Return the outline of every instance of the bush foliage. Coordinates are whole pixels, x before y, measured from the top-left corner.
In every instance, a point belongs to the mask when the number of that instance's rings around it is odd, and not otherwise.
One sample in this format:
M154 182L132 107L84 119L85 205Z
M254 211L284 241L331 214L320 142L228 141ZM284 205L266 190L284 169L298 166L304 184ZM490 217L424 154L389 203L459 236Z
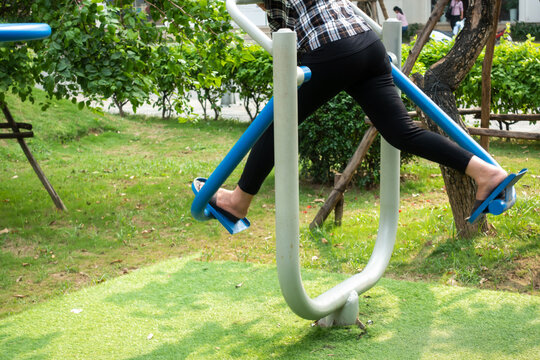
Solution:
M174 0L152 0L149 14L136 12L128 1L112 1L84 0L61 2L46 0L27 1L15 0L6 5L0 5L0 14L4 20L16 22L45 22L51 25L53 32L49 39L24 43L9 43L0 45L0 104L4 99L4 92L11 91L23 100L33 100L32 90L36 84L42 84L50 97L70 99L82 108L92 101L113 100L120 110L128 101L135 111L143 104L152 101L149 95L154 94L159 98L156 104L162 111L163 117L169 116L173 110L188 111L189 90L195 92L206 113L209 105L215 119L220 117L222 95L230 90L239 93L252 120L271 95L272 70L270 56L259 47L245 44L242 35L234 31L223 1L189 0L181 2ZM317 112L300 127L300 154L304 176L318 182L332 182L334 171L342 171L358 145L367 127L362 110L346 94L340 94ZM495 50L492 75L492 109L496 112L540 112L540 49L530 36L524 43L516 43L503 39ZM472 70L456 93L458 105L479 107L481 103L481 69L483 58L481 54ZM412 71L422 73L447 53L453 43L431 42L426 45ZM379 147L375 144L359 172L362 177L355 181L365 186L378 178ZM517 33L530 31L524 25L516 24L512 28ZM404 59L413 44L403 46Z
M323 106L301 124L299 128L299 149L301 168L301 175L305 178L318 183L332 183L334 178L334 173L343 171L352 155L353 155L369 125L364 121L365 115L361 108L352 97L343 92ZM354 182L359 185L369 185L378 180L379 169L380 141L377 137L359 168Z
M513 113L517 112L534 113L540 112L540 48L530 36L525 42L511 42L506 36L495 48L491 75L492 91L491 110L497 113ZM485 53L483 51L476 61L474 66L455 93L457 104L461 107L481 107L481 101L482 65ZM454 42L436 42L430 41L425 46L415 64L412 73L417 72L423 74L432 65L447 54ZM410 45L404 45L402 52L404 61L414 43Z

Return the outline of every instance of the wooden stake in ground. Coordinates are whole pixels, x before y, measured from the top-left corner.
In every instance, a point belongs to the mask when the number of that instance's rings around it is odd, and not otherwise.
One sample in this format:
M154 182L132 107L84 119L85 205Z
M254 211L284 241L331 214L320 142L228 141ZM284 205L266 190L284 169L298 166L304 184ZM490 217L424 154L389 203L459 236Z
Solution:
M389 18L389 16L383 0L378 0L380 6L383 14L383 16L385 20Z
M481 120L481 128L489 130L491 97L491 73L496 39L497 27L502 4L502 0L496 0L496 15L493 19L493 25L486 47L482 70L482 79ZM489 151L489 136L481 136L480 141L481 146L487 151Z
M372 124L364 135L363 139L343 172L342 172L340 180L335 184L334 188L325 202L314 218L310 225L310 229L318 227L322 224L336 205L342 198L345 191L357 168L365 156L378 132Z
M37 175L40 180L52 199L57 208L61 210L67 210L67 209L58 195L48 180L40 167L30 151L22 136L15 136L18 142L27 158ZM7 121L12 130L14 135L20 134L19 126L14 120L6 104L1 104L2 110Z

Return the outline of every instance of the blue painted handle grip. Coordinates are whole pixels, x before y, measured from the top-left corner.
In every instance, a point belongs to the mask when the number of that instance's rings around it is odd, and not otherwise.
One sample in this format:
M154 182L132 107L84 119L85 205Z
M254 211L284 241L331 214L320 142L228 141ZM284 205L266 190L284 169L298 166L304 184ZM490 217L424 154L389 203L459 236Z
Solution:
M49 37L51 34L51 29L49 25L40 23L21 23L17 24L0 24L0 42L19 41L37 40Z

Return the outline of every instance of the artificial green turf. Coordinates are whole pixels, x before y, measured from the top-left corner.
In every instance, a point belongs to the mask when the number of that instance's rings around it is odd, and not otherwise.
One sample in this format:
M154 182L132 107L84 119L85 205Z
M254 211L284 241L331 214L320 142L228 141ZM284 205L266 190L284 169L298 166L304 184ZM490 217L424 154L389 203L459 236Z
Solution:
M230 262L200 262L192 258L180 258L167 261L65 296L61 296L23 312L0 320L0 359L265 359L269 358L290 359L533 359L540 355L540 298L528 295L383 279L376 286L360 297L360 319L365 323L372 322L365 333L357 327L326 329L310 326L311 322L299 318L289 310L280 294L275 266ZM306 290L313 296L341 281L346 275L310 270L303 273ZM73 309L83 310L74 314Z

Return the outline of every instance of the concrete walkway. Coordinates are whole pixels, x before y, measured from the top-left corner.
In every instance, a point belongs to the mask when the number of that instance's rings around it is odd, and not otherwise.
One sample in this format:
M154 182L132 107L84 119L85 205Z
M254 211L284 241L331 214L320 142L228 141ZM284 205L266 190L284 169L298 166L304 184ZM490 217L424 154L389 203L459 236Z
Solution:
M235 93L233 103L229 105L223 106L221 116L224 118L237 120L243 122L249 122L250 118L245 109L242 102ZM527 122L519 122L510 126L510 131L518 131L540 133L540 121L535 124L530 124ZM161 112L157 107L153 107L150 105L146 104L137 109L137 114L140 115L154 116L161 117ZM189 104L190 103L194 110L193 114L202 115L203 111L201 106L192 93ZM475 119L473 115L466 115L465 120L468 126L479 126L479 120ZM110 103L106 103L103 108L108 112L117 114L119 110L115 107L109 108ZM497 121L491 121L490 126L491 129L499 129L499 125ZM128 114L133 114L131 107L126 105L123 110ZM213 111L209 110L208 115L212 117L213 115ZM186 114L182 114L181 115L186 116ZM175 114L177 117L179 114Z
M233 103L222 107L221 116L224 118L237 120L243 122L250 122L250 117L245 109L241 100L239 100L238 95L234 95ZM148 104L145 104L137 109L137 114L140 115L162 117L161 111L158 107L154 107ZM191 94L189 104L193 109L193 115L203 115L203 109L197 100L194 94ZM118 110L114 105L110 108L111 102L109 101L104 103L104 110L113 114L118 114ZM129 104L123 107L126 114L134 114L131 107ZM211 109L207 109L209 117L213 117L214 113ZM182 114L174 113L174 117L183 116L188 116L188 114ZM152 101L155 102L158 97L152 96Z

